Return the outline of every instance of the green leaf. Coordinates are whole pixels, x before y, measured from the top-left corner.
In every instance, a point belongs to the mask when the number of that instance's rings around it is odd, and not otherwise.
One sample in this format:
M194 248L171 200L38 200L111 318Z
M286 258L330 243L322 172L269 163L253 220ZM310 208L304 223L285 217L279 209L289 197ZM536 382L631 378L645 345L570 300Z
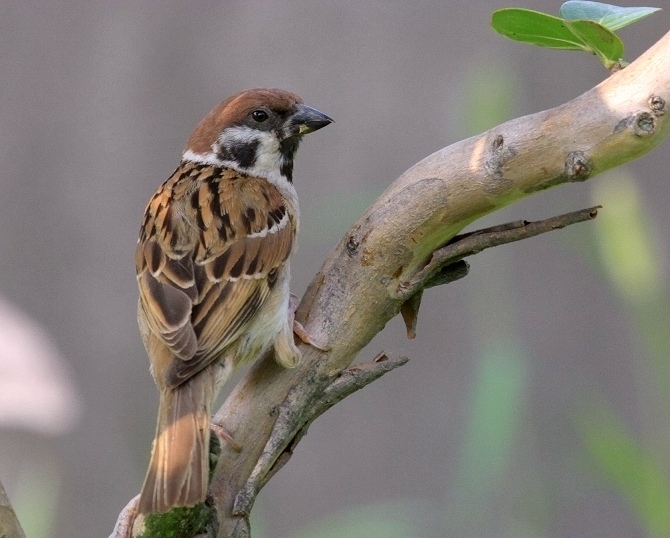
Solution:
M514 40L552 48L572 50L586 50L584 45L581 41L567 26L563 19L547 14L531 10L519 8L508 8L495 11L492 15L491 24L495 31L509 38Z
M608 69L622 58L624 50L624 45L620 38L606 27L592 20L570 20L564 19L536 11L517 8L511 8L495 11L492 16L491 24L496 31L511 39L536 45L566 50L582 50L596 54Z
M624 51L624 44L614 31L661 9L644 7L626 8L595 2L571 0L561 6L560 11L562 18L539 12L520 8L508 8L495 11L492 16L491 25L499 33L511 39L536 45L566 50L582 50L596 54L604 65L609 69L621 62Z
M564 19L573 20L587 20L594 21L598 23L612 31L617 30L661 10L661 8L647 7L621 7L597 2L576 0L569 0L562 5L560 9L560 14Z
M608 69L623 57L624 47L623 43L619 37L611 31L598 23L590 20L565 20L566 24L575 35L586 45L587 49L599 56Z

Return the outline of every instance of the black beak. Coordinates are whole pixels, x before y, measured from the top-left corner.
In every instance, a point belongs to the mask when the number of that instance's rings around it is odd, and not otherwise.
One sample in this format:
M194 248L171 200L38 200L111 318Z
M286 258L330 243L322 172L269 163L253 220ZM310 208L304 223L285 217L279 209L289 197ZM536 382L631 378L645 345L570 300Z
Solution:
M286 121L283 131L286 138L298 135L300 136L320 129L333 122L331 118L323 113L313 108L303 104L296 105L297 110Z

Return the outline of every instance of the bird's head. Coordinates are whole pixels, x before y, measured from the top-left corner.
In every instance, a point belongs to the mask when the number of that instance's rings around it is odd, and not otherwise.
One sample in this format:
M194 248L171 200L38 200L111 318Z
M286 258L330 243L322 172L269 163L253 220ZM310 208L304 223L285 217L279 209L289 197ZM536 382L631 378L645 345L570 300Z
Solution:
M279 175L292 182L293 157L303 135L319 129L334 121L326 115L304 104L298 96L283 90L275 89L250 89L234 95L213 109L195 129L188 142L183 155L183 160L224 167L228 167L253 176L270 178Z

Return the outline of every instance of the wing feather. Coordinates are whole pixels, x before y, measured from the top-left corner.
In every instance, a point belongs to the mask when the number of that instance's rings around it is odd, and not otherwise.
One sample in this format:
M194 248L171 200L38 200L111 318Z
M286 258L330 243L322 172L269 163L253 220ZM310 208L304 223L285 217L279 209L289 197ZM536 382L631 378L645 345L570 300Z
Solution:
M148 205L136 253L136 267L140 292L140 313L146 320L145 326L170 349L175 358L167 373L166 383L177 386L215 360L243 334L269 295L277 274L291 254L294 242L295 228L282 196L270 183L263 179L244 176L234 171L183 162L175 173L156 193Z

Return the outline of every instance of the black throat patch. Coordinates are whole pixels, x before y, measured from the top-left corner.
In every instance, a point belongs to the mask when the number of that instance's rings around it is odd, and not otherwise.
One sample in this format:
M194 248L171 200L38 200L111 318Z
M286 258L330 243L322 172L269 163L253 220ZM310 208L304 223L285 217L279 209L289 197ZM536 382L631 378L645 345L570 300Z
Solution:
M296 150L297 151L300 141L300 136L293 136L284 139L280 143L280 151L283 157L280 172L288 181L292 183L293 167L293 161Z
M234 142L222 145L217 154L218 158L225 161L233 161L243 168L249 168L255 163L256 157L256 152L259 145L259 140L250 140L248 141Z

